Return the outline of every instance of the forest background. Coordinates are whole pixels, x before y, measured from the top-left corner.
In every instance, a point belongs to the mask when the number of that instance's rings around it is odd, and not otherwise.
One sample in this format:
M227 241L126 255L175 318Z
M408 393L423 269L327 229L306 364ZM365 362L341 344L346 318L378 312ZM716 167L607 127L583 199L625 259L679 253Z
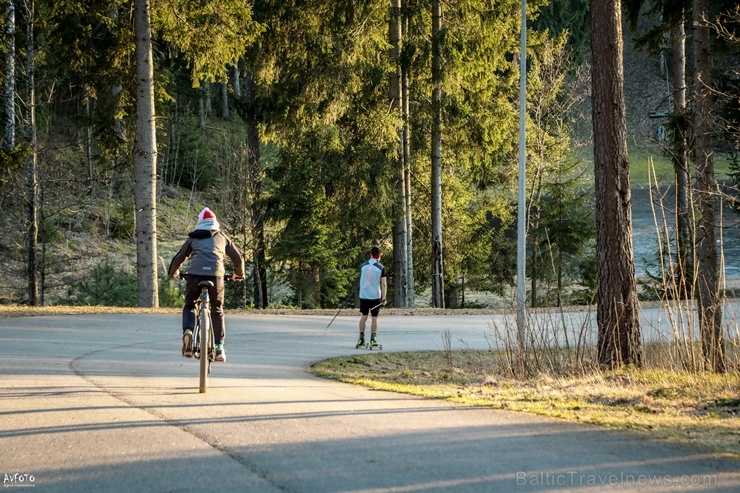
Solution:
M383 248L395 274L398 210L406 208L408 267L401 301L396 276L390 276L392 306L428 306L434 255L432 136L436 124L442 127L441 163L444 307L483 306L471 293L490 293L510 306L516 271L516 181L517 177L519 1L460 0L446 5L442 32L432 36L432 2L407 0L401 13L403 49L395 51L389 36L389 1L217 1L196 4L182 0L155 0L151 3L157 135L156 206L160 306L181 305L180 285L166 280L166 267L204 206L210 207L246 256L251 280L229 294L228 307L337 307L351 304L358 267L374 243ZM5 16L4 85L14 73L14 124L4 121L0 246L3 277L1 304L29 303L34 296L27 287L29 256L35 255L33 273L38 276L38 304L137 305L137 287L133 155L136 89L132 2L118 0L27 0L16 3L17 29L10 35ZM594 301L596 273L590 109L587 0L529 1L527 164L529 302L533 305L585 304ZM659 24L659 12L646 13L634 32L625 26L625 81L632 166L646 168L647 155L661 163L670 105L665 43L648 43L639 54L630 40ZM723 120L718 147L732 163L737 146L737 45L718 53L716 68L724 86L717 105ZM399 59L406 106L396 108L388 85ZM441 40L442 75L435 82L433 38ZM34 220L38 229L38 251L30 253L26 239ZM440 121L435 123L434 86L441 80ZM16 145L8 146L8 127L19 128ZM38 200L36 218L29 218L28 203ZM11 64L8 36L16 41ZM32 158L35 177L28 175Z

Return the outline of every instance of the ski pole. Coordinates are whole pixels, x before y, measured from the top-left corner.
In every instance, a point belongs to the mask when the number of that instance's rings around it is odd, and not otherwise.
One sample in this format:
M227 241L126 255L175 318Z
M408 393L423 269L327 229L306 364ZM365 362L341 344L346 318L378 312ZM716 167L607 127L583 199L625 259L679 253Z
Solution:
M339 314L343 308L343 307L339 309L334 316L325 329L325 331L326 331L336 318Z
M380 307L385 305L386 303L386 301L382 301L382 302L375 306L370 309L370 311L374 310Z
M350 298L354 296L356 287L359 283L359 278L357 282L350 293L343 303L345 306L340 307L336 314L334 316L325 329L325 332L337 317L341 311L341 310L345 308L348 303L350 299Z

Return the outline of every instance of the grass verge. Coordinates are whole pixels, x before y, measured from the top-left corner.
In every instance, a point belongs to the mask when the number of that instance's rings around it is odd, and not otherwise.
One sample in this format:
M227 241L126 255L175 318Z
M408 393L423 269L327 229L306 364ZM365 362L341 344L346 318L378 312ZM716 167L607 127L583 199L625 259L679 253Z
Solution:
M151 308L100 306L55 306L33 307L17 305L0 305L0 318L39 316L75 315L96 314L140 314L153 313L166 314L170 313L177 314L181 313L182 309L168 308Z
M492 351L461 350L455 351L389 353L376 353L332 358L315 364L312 369L316 375L379 390L385 390L447 400L470 405L525 412L623 430L649 439L664 440L740 459L740 373L717 375L705 373L688 373L671 371L626 369L612 372L591 372L585 375L556 377L543 376L522 380L502 376L499 369L502 356Z

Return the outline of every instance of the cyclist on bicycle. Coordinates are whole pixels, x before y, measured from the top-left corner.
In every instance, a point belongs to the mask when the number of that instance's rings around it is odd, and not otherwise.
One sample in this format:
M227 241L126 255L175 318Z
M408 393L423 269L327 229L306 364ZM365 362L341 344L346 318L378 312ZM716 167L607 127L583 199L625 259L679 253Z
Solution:
M225 351L223 345L225 337L225 324L223 308L224 294L224 257L228 256L234 266L235 273L232 280L242 280L244 276L244 262L238 250L231 239L220 230L220 226L213 212L207 207L200 212L194 231L188 233L188 238L172 260L167 273L173 278L180 278L179 267L190 257L190 263L186 284L184 306L182 314L183 341L182 352L184 357L192 357L191 343L195 324L195 301L199 298L201 289L198 285L203 281L210 281L214 284L209 290L214 338L216 346L216 361L225 362Z

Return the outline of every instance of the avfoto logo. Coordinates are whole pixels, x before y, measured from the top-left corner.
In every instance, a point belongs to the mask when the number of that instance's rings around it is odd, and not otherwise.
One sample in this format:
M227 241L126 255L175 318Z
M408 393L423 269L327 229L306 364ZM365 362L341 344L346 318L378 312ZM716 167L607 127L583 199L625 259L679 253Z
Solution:
M22 485L27 486L33 485L35 478L33 474L23 474L17 473L13 474L9 474L4 474L3 486L11 486L13 485L18 486Z

